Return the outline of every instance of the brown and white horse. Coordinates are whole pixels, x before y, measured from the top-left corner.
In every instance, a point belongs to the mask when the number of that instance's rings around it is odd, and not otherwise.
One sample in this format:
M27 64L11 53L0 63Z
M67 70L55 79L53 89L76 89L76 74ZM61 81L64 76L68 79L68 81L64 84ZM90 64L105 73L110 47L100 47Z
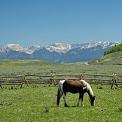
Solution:
M66 102L66 98L64 97L66 97L66 93L68 92L75 93L79 93L79 97L78 101L77 106L79 106L80 99L81 101L81 105L83 105L83 99L84 93L85 93L87 92L89 96L90 100L91 106L94 106L95 97L93 93L93 91L89 83L88 83L84 80L60 80L58 85L57 100L57 106L59 106L60 100L60 99L63 95L64 102L64 106L66 107L68 106Z

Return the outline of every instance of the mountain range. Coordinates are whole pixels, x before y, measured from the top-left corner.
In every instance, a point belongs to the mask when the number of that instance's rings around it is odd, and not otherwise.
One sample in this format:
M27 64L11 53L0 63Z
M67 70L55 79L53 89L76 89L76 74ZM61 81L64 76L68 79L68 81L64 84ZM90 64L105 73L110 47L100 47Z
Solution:
M83 61L89 61L97 59L104 55L104 51L105 51L112 47L114 45L118 43L116 42L104 41L101 41L92 43L74 44L70 44L58 43L51 44L47 46L44 47L39 45L27 47L22 47L22 46L18 44L14 44L0 45L0 59L32 59L47 60L52 62L61 63L69 63Z

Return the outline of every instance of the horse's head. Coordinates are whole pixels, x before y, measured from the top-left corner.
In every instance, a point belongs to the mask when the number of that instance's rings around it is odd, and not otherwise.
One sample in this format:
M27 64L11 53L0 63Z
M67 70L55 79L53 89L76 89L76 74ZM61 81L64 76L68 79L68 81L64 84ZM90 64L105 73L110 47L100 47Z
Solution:
M95 96L91 96L90 99L91 106L94 106L95 104Z

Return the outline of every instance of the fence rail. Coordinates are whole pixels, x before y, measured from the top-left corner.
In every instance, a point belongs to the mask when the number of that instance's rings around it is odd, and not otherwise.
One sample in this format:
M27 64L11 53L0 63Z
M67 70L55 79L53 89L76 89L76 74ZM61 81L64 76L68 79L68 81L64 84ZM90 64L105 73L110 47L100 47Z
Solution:
M74 75L70 74L55 74L51 73L50 75L46 75L32 74L16 75L12 76L14 75L8 76L0 76L0 87L2 88L3 85L16 85L18 86L19 84L21 89L23 85L23 84L27 84L27 86L30 84L47 84L51 85L52 84L57 85L58 81L64 79L71 79L73 80L84 79L91 84L98 84L107 85L111 85L111 89L114 85L118 86L116 85L122 85L122 76L117 75L115 74L111 75L97 74L88 74L84 73L72 74Z

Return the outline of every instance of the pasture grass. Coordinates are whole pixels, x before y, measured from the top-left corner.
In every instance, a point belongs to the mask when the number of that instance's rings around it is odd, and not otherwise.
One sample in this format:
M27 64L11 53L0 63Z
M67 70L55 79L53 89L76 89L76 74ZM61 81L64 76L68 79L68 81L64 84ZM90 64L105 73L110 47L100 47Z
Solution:
M5 89L0 89L0 122L121 122L122 120L122 89L110 89L110 86L92 85L92 87L96 96L96 105L93 107L90 106L88 96L89 95L85 94L84 99L84 107L76 107L76 105L78 98L78 94L74 94L68 93L66 98L68 103L69 107L64 107L63 100L64 99L61 99L59 108L56 105L56 101L57 87L51 87L39 85L30 85L29 87L25 86L21 89L17 88L15 89L3 88Z
M110 86L98 85L92 85L94 92L96 96L96 103L95 107L91 107L89 103L88 97L86 94L84 100L85 107L76 107L77 100L78 98L78 94L76 95L71 94L67 94L67 103L71 106L66 108L65 108L63 104L63 99L61 99L61 102L59 107L56 106L56 99L57 87L50 87L39 85L30 85L29 87L25 86L22 89L16 88L11 89L11 87L0 89L0 122L121 122L122 120L122 89L110 89ZM110 74L116 73L121 76L122 72L122 65L83 65L82 63L68 64L53 64L46 62L35 60L34 61L28 60L19 60L21 61L13 60L2 60L4 61L0 61L0 75L19 74L25 74L29 72L32 73L37 74L35 73L43 74L45 75L50 73L52 71L56 73L57 74L75 74L80 73L99 74L112 75Z
M81 63L65 64L54 64L42 61L36 60L8 60L2 61L0 59L0 75L5 74L9 74L13 73L20 74L25 74L29 72L32 73L37 74L35 73L44 74L48 74L52 71L56 73L57 74L73 74L82 73L97 74L101 74L112 75L114 73L121 75L122 73L122 65L85 65Z

